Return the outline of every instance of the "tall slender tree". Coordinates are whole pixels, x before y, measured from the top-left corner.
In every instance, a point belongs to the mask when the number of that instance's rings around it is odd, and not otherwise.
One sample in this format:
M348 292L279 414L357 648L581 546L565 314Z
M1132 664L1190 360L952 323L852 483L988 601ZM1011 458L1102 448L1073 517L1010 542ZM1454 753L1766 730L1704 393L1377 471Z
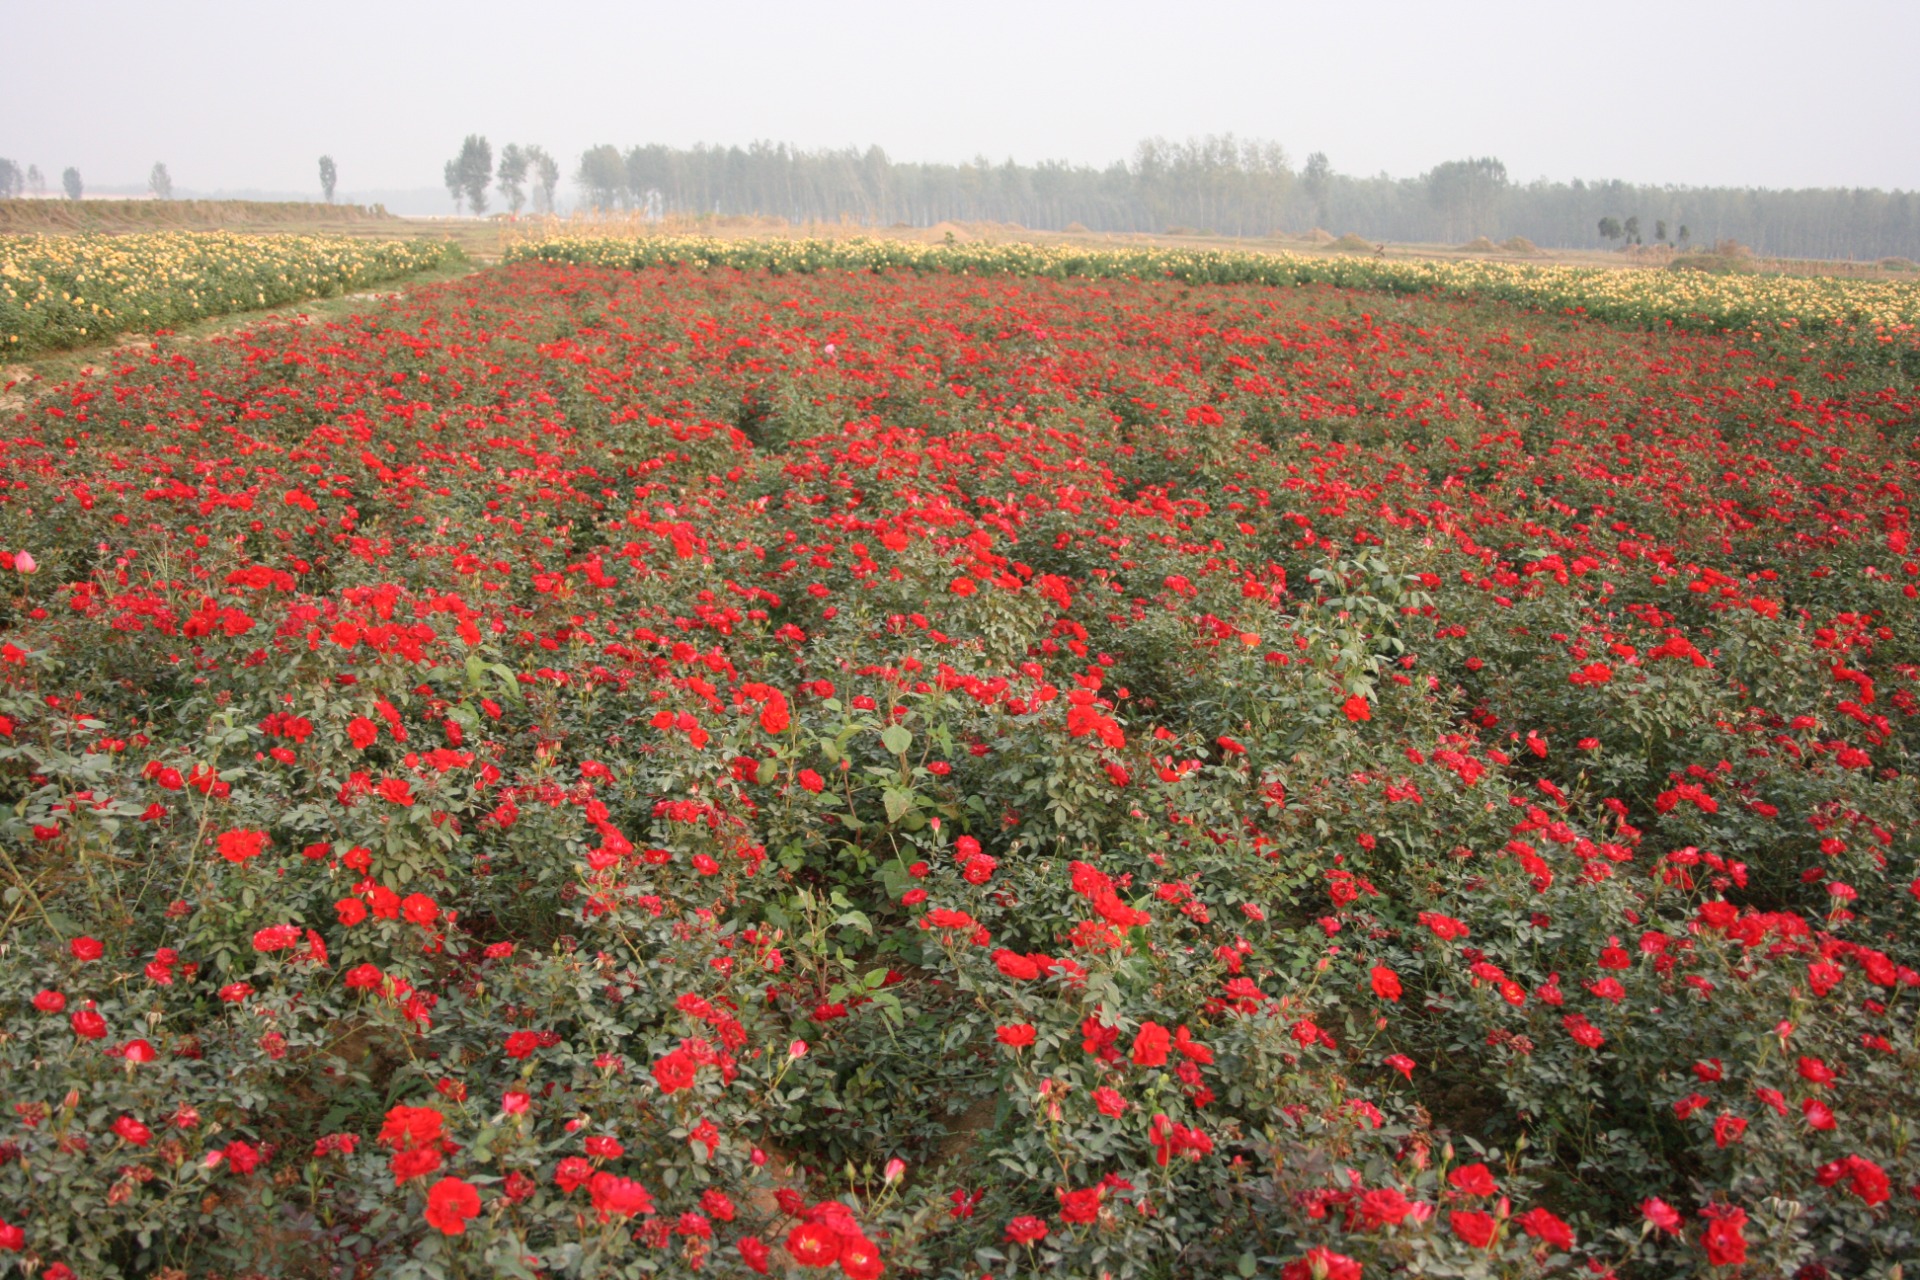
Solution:
M473 214L484 215L487 207L487 189L493 176L493 153L487 140L483 135L471 134L464 140L457 157L452 163L460 194Z
M24 173L12 159L0 158L0 199L8 199L19 198L24 188L26 179Z
M1312 220L1315 227L1324 228L1329 220L1328 200L1332 190L1334 173L1326 153L1317 151L1308 156L1301 174L1301 185L1312 206Z
M78 201L82 199L84 192L82 177L77 168L69 166L63 173L62 178L63 189L67 198L73 201Z
M325 203L333 204L337 178L337 168L331 155L323 155L319 158L318 169Z
M172 197L173 184L165 163L156 162L149 174L149 190L157 199L169 201Z
M555 195L561 172L558 163L543 147L535 146L528 150L536 187L539 193L538 207L540 212L551 214L555 212Z
M511 143L502 148L494 181L507 201L509 212L517 215L525 201L525 185L528 174L530 159L528 153L516 144Z

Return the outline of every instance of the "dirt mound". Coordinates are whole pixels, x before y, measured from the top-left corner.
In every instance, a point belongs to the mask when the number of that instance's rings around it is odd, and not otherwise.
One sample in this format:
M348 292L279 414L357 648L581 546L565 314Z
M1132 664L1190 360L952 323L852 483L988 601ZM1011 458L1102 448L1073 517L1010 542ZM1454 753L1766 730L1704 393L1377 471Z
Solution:
M0 200L0 232L19 233L39 232L58 233L95 232L122 233L206 229L275 230L290 226L351 225L400 222L381 206L331 205L315 202L173 200Z
M1459 247L1461 252L1480 254L1491 254L1499 251L1499 247L1487 237L1483 235Z
M1540 252L1538 246L1526 237L1516 235L1500 243L1500 248L1509 253L1529 255L1534 255Z
M1350 232L1332 241L1329 247L1338 252L1349 253L1375 253L1378 249L1377 244Z
M1319 227L1316 227L1304 234L1303 239L1314 245L1327 245L1335 243L1336 239L1332 234Z
M1751 257L1743 254L1725 254L1717 252L1696 251L1679 255L1666 265L1668 270L1697 272L1718 275L1751 273L1755 268Z
M1911 259L1897 256L1880 259L1877 264L1881 268L1886 270L1904 272L1913 272L1920 271L1920 264Z

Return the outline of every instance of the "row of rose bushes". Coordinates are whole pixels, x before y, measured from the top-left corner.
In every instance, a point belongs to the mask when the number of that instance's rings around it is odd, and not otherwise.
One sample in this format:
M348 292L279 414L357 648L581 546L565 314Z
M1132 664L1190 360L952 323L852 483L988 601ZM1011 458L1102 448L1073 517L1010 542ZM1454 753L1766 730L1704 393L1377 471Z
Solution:
M562 234L509 245L504 260L637 270L669 266L797 273L855 270L961 273L984 276L1172 280L1188 283L1289 287L1328 285L1355 290L1500 301L1557 314L1585 314L1618 325L1728 332L1792 344L1795 335L1816 334L1829 348L1856 344L1868 359L1901 363L1910 377L1920 366L1920 286L1905 282L1780 275L1738 275L1531 264L1479 259L1454 260L1163 248L1098 249L1082 245L1009 243L925 244L897 240L727 239L681 236L612 237Z

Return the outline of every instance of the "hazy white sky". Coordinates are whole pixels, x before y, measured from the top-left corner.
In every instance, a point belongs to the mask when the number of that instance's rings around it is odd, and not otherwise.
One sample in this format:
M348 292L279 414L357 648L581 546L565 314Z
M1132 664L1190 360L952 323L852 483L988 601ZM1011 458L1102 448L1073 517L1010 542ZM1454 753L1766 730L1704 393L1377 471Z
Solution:
M7 63L0 79L0 154L56 175L75 164L92 187L143 181L154 160L165 160L178 187L317 190L316 156L336 157L342 191L432 187L465 133L548 146L570 177L579 151L592 143L793 141L806 147L878 143L896 160L1060 159L1100 163L1127 156L1139 138L1228 131L1282 141L1296 161L1323 149L1341 172L1413 175L1451 157L1496 154L1516 179L1579 177L1711 185L1920 187L1920 0L1800 2L1416 3L974 0L929 4L843 0L810 3L367 0L0 0Z

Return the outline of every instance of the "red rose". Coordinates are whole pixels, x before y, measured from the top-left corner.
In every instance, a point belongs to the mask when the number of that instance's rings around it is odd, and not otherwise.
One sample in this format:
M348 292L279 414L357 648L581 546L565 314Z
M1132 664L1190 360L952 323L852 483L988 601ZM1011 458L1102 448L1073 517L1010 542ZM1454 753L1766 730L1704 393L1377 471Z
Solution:
M234 830L222 833L217 841L221 858L240 866L263 852L269 840L267 833L260 831Z
M685 1050L676 1049L654 1063L650 1070L663 1091L670 1094L691 1086L696 1079L698 1064Z
M1281 1280L1362 1280L1362 1268L1360 1263L1350 1257L1336 1253L1324 1247L1314 1247L1303 1258L1287 1265L1281 1272Z
M1518 1223L1528 1235L1562 1250L1571 1250L1574 1245L1574 1237L1570 1226L1544 1207L1537 1207L1520 1216Z
M1465 1195L1476 1196L1490 1196L1498 1194L1498 1186L1485 1163L1476 1163L1459 1167L1448 1175L1448 1184Z
M231 1172L243 1177L251 1174L264 1161L261 1150L246 1142L236 1140L229 1143L215 1154L216 1160L224 1160Z
M347 971L343 976L343 984L350 989L369 990L378 988L383 980L383 974L377 967L369 963L363 963Z
M786 1238L785 1245L787 1251L800 1266L823 1268L831 1265L839 1259L841 1248L841 1236L825 1224L809 1222L795 1227Z
M422 1147L399 1151L391 1158L391 1168L396 1186L433 1173L443 1165L443 1157L436 1147Z
M1003 976L1013 980L1030 981L1039 977L1040 969L1033 959L1005 949L994 952L993 959L996 967Z
M876 1280L883 1273L884 1267L878 1250L872 1242L861 1235L841 1237L839 1256L838 1260L842 1271L851 1280Z
M282 924L261 929L254 934L252 941L255 951L262 953L270 953L288 949L298 944L302 937L301 930L296 926L289 924Z
M1101 1201L1101 1188L1095 1187L1057 1193L1060 1200L1060 1214L1062 1221L1071 1224L1085 1224L1095 1222L1098 1218Z
M556 1183L564 1193L571 1193L590 1180L596 1171L584 1157L572 1156L561 1159L556 1168L554 1177Z
M429 1190L425 1218L428 1224L449 1235L463 1234L467 1220L478 1216L481 1210L481 1201L478 1189L459 1178L448 1177L441 1179Z
M1738 1207L1719 1205L1701 1209L1701 1216L1710 1220L1700 1240L1710 1264L1716 1266L1731 1266L1745 1264L1747 1243L1742 1230L1747 1215Z
M612 1217L629 1217L650 1215L655 1212L655 1205L649 1192L640 1182L600 1171L592 1176L588 1184L591 1199L602 1223L608 1222Z
M1470 1210L1466 1211L1450 1211L1449 1224L1453 1233L1473 1248L1486 1249L1492 1245L1497 1229L1497 1223L1491 1215L1483 1211Z
M395 1151L436 1145L443 1137L444 1115L434 1108L397 1105L387 1111L378 1139L379 1143Z
M768 1274L771 1250L764 1242L754 1236L743 1236L735 1245L746 1265L757 1274Z
M1166 1028L1149 1021L1142 1025L1132 1046L1130 1057L1135 1066L1154 1067L1165 1065L1171 1043L1171 1037Z

